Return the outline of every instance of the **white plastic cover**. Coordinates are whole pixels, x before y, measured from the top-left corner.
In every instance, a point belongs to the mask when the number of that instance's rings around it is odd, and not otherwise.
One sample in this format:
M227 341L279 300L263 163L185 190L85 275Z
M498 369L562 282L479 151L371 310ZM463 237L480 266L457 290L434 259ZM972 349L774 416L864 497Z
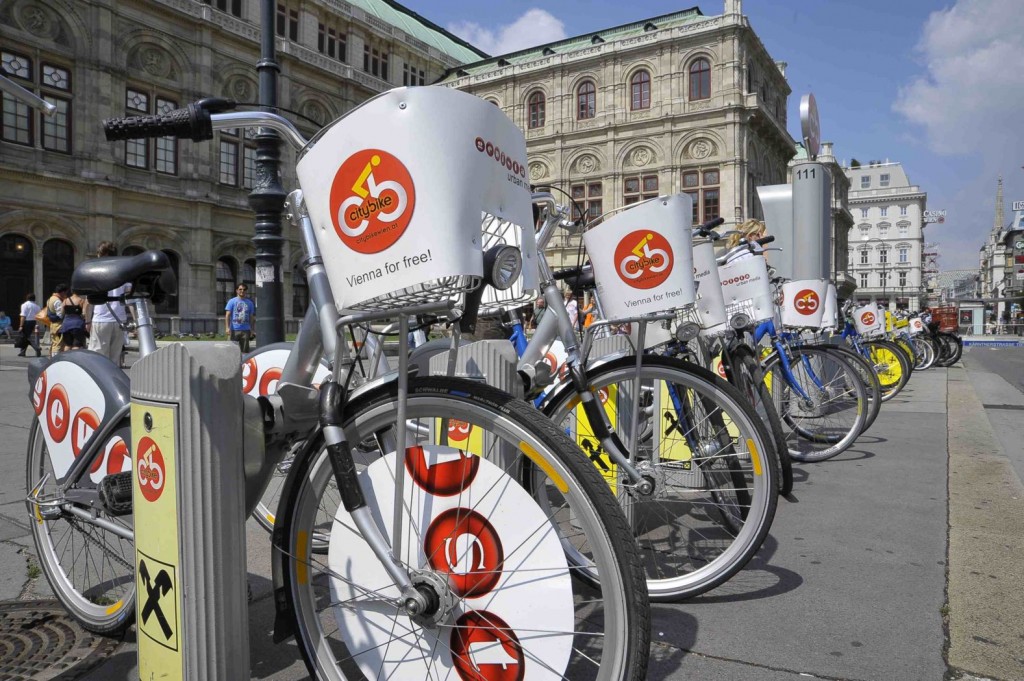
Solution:
M725 303L728 308L738 309L741 304L745 313L751 314L751 320L757 322L772 318L775 306L774 297L766 262L763 256L756 255L734 260L728 264L717 268Z
M805 279L787 282L783 284L782 322L784 326L802 328L820 328L822 318L824 310L824 302L828 285L825 279Z
M822 328L829 328L833 329L838 328L838 296L835 284L829 283L826 293L822 322Z
M866 335L871 335L880 331L884 322L884 318L876 305L870 303L854 308L853 314L854 324L859 334Z
M703 334L713 334L726 330L728 321L722 288L714 248L711 241L703 240L693 245L694 274L697 290L696 306Z
M368 101L339 120L319 136L297 164L297 172L337 304L344 308L427 282L462 275L482 275L481 216L486 212L525 227L522 247L527 288L536 288L537 267L525 142L522 132L496 107L472 95L440 86L395 89Z
M598 290L606 317L612 319L665 311L692 304L696 297L692 273L693 263L691 232L692 200L686 193L640 203L619 213L586 232L584 242L593 266Z

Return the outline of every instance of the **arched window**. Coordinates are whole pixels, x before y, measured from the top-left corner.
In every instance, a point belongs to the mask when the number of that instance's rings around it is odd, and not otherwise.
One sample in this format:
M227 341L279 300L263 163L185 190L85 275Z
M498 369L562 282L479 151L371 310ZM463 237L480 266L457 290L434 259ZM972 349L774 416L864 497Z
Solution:
M19 311L27 293L33 292L34 273L33 260L33 249L31 241L22 236L14 234L7 234L0 238L0 306L12 320L15 329L19 323ZM37 303L40 296L37 292Z
M250 293L250 297L254 297L253 286L254 288L256 278L255 274L256 270L256 259L250 258L243 263L241 277L241 281L249 286Z
M222 257L217 261L216 268L216 303L215 312L219 312L224 310L229 300L234 296L234 292L236 280L236 265L233 259L226 257Z
M49 296L59 283L70 284L71 278L74 268L74 247L68 240L54 238L45 242L43 246L43 284L44 290L43 301Z
M545 123L545 97L542 92L538 91L531 94L528 100L528 129L542 128Z
M699 58L690 64L689 71L690 82L689 95L690 100L698 100L710 98L711 94L711 69L710 62L704 58Z
M292 316L298 318L304 317L309 301L308 285L304 270L301 265L297 265L293 268L292 281Z
M650 106L650 91L651 81L650 74L645 70L640 70L633 75L631 79L631 110L637 110L648 109Z
M590 119L595 117L596 111L596 87L593 81L585 81L578 87L577 100L577 116L578 120Z
M175 293L166 295L162 301L154 306L154 311L156 314L175 315L179 313L178 294L176 291ZM180 290L182 283L180 279L180 258L176 253L170 250L164 249L161 251L168 256L172 270L178 282L178 289Z

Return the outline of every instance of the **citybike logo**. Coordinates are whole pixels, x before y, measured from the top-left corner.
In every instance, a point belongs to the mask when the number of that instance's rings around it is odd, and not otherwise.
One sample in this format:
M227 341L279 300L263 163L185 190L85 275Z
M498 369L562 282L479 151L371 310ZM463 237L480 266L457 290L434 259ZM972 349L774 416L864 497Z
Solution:
M243 394L249 394L254 387L258 376L258 366L255 358L250 358L243 363L242 370L242 390Z
M818 309L820 305L820 297L816 291L809 289L803 289L795 297L794 304L794 308L801 314L809 316L815 313Z
M155 502L161 496L166 478L166 471L164 459L160 450L156 443L146 435L139 441L139 452L137 468L137 475L139 482L139 487L142 494L148 501Z
M870 326L874 325L876 321L876 317L874 313L870 312L866 312L861 315L861 323L866 326Z
M35 413L38 417L42 413L45 406L45 400L47 388L47 381L46 372L42 372L33 386L31 400Z
M62 384L56 384L50 391L46 401L46 422L48 431L53 441L57 443L63 442L68 432L70 424L70 409L68 395Z
M721 282L722 286L726 286L740 283L751 279L751 274L744 274L739 276L724 280Z
M494 527L484 516L468 508L456 507L443 512L432 521L424 536L424 552L434 570L448 574L448 581L456 595L462 598L476 598L487 594L496 586L502 575L504 557L502 544Z
M494 159L500 165L522 178L526 178L526 164L515 160L491 142L484 139L478 136L475 140L475 145L477 150Z
M420 488L432 495L445 497L459 494L469 487L476 477L479 467L479 457L456 449L438 448L431 450L432 457L420 446L406 448L405 466L413 480Z
M614 259L616 270L622 281L631 287L641 289L651 289L665 282L672 270L673 263L671 246L663 236L655 232L646 230L639 230L627 234L618 244L614 253Z
M335 176L330 193L330 208L333 224L340 239L352 250L365 254L379 253L393 245L402 236L409 224L415 207L415 189L411 176L403 163L388 152L377 149L366 149L357 152L344 161Z
M282 374L282 369L279 367L273 367L266 370L260 378L259 383L259 396L265 396L275 394L277 386Z
M98 428L100 424L100 420L97 414L90 407L83 407L76 412L71 424L71 444L74 457L79 457L84 449L86 444ZM102 466L103 458L97 457L90 469L90 473L96 473Z
M472 430L472 424L452 418L448 423L448 436L449 442L464 442L468 439Z
M116 474L124 471L126 462L129 463L129 471L130 469L130 453L124 440L120 437L116 437L107 444L105 456L107 462L106 471L107 474Z
M525 676L525 657L520 641L511 627L502 619L493 613L482 610L471 610L464 613L452 628L449 644L455 669L461 681L522 681Z

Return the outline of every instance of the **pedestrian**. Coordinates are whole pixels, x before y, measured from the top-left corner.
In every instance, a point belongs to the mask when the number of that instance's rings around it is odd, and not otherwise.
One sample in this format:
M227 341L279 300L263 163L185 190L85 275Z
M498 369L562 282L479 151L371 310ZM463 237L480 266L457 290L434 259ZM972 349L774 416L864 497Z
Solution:
M544 297L538 297L534 304L532 321L534 329L538 328L541 319L546 312L546 303Z
M565 300L565 306L570 318L573 330L578 330L579 315L578 310L578 304L571 289L567 289L564 294Z
M236 289L237 296L228 301L225 310L225 332L231 340L237 342L243 354L249 352L253 325L255 321L255 303L247 297L247 285L241 282Z
M65 300L63 306L63 319L58 331L61 339L60 351L85 348L87 342L86 319L89 306L87 300L76 293L72 293Z
M5 311L0 311L0 333L9 339L13 339L13 332L11 319L7 316Z
M52 357L59 353L61 349L62 343L59 330L63 320L63 305L68 296L69 290L69 286L65 283L60 283L55 288L53 293L47 301L46 306L46 317L49 325L50 337L50 356Z
M131 292L131 286L126 284L107 292L108 301L103 304L91 306L92 314L87 327L88 335L88 348L105 356L119 366L125 339L124 333L128 320L128 311L122 301L123 297ZM102 241L97 248L97 257L110 257L117 256L117 247L112 241Z
M37 358L41 356L41 350L37 335L37 321L36 316L40 313L41 309L35 301L35 294L30 292L26 294L26 298L20 309L20 320L19 329L21 333L20 348L19 356L24 356L29 345L35 349Z

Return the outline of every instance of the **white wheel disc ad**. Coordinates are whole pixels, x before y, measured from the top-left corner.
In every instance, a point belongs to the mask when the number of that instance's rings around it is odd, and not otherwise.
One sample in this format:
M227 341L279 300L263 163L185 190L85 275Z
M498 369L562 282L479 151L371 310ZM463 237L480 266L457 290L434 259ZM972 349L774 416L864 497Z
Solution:
M333 524L328 559L331 570L340 576L331 579L334 612L351 655L368 677L419 681L426 678L471 680L562 679L574 644L575 614L572 587L566 558L559 536L533 498L512 478L487 460L444 445L408 448L404 503L411 512L403 515L401 558L413 573L429 572L447 582L455 606L436 626L424 627L398 611L399 592L357 530L350 515L340 506ZM390 453L360 472L369 505L388 539L392 532L395 453Z

